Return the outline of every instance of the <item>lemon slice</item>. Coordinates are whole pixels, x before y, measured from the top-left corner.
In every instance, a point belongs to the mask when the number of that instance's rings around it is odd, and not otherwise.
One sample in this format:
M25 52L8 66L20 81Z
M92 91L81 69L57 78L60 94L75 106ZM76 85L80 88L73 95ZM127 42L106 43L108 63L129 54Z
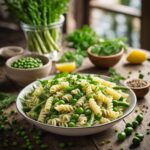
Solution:
M74 62L70 62L66 63L62 63L56 64L56 69L60 71L61 72L66 72L70 73L74 71L76 68L76 63Z
M128 61L133 64L141 64L142 63L146 60L147 60L148 57L146 52L142 50L137 50L139 49L135 50L137 49L133 50L129 53L127 57L127 61Z

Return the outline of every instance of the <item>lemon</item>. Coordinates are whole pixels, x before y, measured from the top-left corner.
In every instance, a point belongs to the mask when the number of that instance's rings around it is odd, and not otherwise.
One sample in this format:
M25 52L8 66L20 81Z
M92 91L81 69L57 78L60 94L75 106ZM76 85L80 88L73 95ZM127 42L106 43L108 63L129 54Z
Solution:
M73 72L76 68L76 63L74 62L70 62L66 63L62 63L56 64L56 69L60 71L61 72L69 72L67 73Z
M130 63L135 64L140 64L144 62L146 60L147 60L148 57L146 52L142 50L135 50L137 49L133 50L128 54L127 59Z

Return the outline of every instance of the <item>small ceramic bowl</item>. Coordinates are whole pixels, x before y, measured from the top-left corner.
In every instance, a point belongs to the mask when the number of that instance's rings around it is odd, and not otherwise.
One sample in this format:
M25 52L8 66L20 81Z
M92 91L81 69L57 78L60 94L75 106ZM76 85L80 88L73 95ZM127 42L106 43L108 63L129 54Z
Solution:
M106 56L99 56L91 52L92 48L93 47L90 47L87 52L88 52L88 56L92 63L96 66L100 68L108 68L113 66L117 64L120 60L124 52L124 50L122 50L118 53L114 55Z
M48 59L48 57L41 55L35 54L31 54L29 55L21 55L15 56L7 60L6 65L6 74L8 78L14 81L19 85L24 86L38 79L48 76L50 73L52 64L51 60ZM30 57L37 58L41 59L44 64L44 65L38 68L29 69L25 69L15 68L11 67L12 63L17 60L21 58L23 58L24 57Z
M142 79L127 79L126 81L125 79L124 85L132 89L138 98L141 98L145 96L149 91L150 87L150 83L149 83L146 81ZM136 80L143 81L147 84L141 87L133 87L129 86L129 84L128 83L134 80Z
M16 46L6 46L8 47L4 47L0 48L0 56L4 58L5 59L7 59L14 56L23 54L24 53L24 49L22 47Z

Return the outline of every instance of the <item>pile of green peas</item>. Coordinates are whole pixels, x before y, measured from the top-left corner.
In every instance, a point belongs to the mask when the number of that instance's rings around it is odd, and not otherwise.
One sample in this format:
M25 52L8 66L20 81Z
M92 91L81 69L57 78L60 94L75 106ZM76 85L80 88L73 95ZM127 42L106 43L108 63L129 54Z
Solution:
M26 69L38 68L42 66L43 66L43 64L42 60L38 59L40 58L27 57L23 57L25 58L21 58L12 63L11 67L15 68Z
M139 114L132 123L128 123L127 122L126 127L123 132L118 133L118 141L122 141L121 142L125 140L127 136L131 135L134 129L139 125L140 125L143 120L143 115L141 114ZM133 139L133 145L137 145L140 144L140 143L143 139L144 138L143 134L137 133Z

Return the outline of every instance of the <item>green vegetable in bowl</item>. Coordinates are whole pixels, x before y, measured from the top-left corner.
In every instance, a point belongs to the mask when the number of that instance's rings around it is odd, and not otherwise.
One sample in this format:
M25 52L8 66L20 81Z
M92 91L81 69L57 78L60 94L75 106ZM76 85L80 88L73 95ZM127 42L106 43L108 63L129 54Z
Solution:
M14 68L26 69L37 68L43 66L43 64L42 60L38 59L40 58L25 57L23 58L21 58L12 63L11 67L12 66Z
M101 40L99 44L97 44L92 47L92 51L91 52L99 56L107 56L114 55L118 53L123 49L123 50L127 50L127 47L125 43L126 39L124 38L117 38L115 39L110 40L106 39L107 40Z

